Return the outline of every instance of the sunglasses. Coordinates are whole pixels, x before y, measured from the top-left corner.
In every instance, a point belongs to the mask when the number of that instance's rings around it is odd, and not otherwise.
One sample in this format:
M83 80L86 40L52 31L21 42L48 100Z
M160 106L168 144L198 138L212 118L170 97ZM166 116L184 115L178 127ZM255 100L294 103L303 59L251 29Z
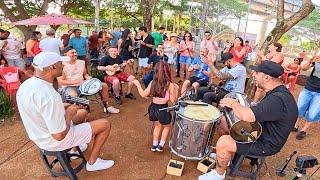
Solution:
M294 61L300 61L298 59L294 59Z

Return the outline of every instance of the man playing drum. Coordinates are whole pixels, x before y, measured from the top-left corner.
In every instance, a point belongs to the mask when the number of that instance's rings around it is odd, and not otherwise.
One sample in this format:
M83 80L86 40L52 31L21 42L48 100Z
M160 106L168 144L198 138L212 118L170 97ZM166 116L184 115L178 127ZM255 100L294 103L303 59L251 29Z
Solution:
M62 94L64 99L66 95L69 95L75 97L80 95L79 87L84 81L85 80L91 79L91 76L89 76L86 70L85 66L85 62L77 59L77 53L75 49L71 47L66 47L63 52L66 56L70 57L70 61L68 62L63 62L63 71L62 76L57 78L59 83L62 87ZM108 98L109 100L108 92L108 87L106 83L102 83L102 85L101 94L104 107L104 112L117 113L119 113L119 110L111 106L108 106Z
M221 99L220 104L223 107L231 108L234 113L241 121L254 122L256 121L260 123L262 127L262 134L255 142L247 144L242 144L237 142L228 135L224 135L219 138L216 145L216 149L217 165L215 169L203 175L199 176L198 180L220 180L224 179L227 167L234 153L241 155L268 156L274 155L280 151L284 145L290 133L293 128L298 116L298 109L294 98L278 77L282 75L284 71L283 67L271 61L265 61L257 66L249 66L254 71L253 75L257 86L267 92L265 97L256 106L248 107L243 106L236 100L232 98L225 98ZM226 122L222 119L220 127L227 131Z
M214 90L217 88L213 87L203 87L199 88L197 95L197 99L202 99L205 103L212 104L212 102L219 103L220 99L221 99L227 94L230 92L238 92L243 93L245 88L246 73L246 69L242 64L238 62L233 59L233 55L231 53L227 52L228 53L223 53L221 56L221 61L225 66L224 68L220 70L220 71L213 66L214 61L216 60L214 56L212 60L207 62L209 66L209 67L214 75L222 80L220 84L222 84L222 88L219 88L219 90Z
M117 47L113 46L110 46L108 50L109 55L102 58L98 67L98 70L105 71L106 75L104 79L106 83L112 84L112 87L116 97L115 98L116 102L118 105L122 104L120 96L121 85L121 81L128 82L127 95L126 93L125 98L134 99L135 99L134 95L130 92L133 86L133 82L136 78L134 76L122 71L120 66L124 66L126 65L119 55L118 56L118 51ZM110 74L108 76L108 73L112 73Z
M41 149L49 151L62 151L83 144L88 143L92 140L94 141L91 152L88 157L86 168L89 171L95 171L109 168L114 165L114 161L110 160L104 160L97 157L109 135L111 128L110 122L105 119L100 119L75 125L73 123L77 118L77 109L81 108L80 106L74 105L69 106L65 111L61 97L53 87L53 80L62 75L62 65L61 61L68 61L71 59L65 56L63 57L53 52L42 52L34 57L33 64L35 68L34 76L25 81L20 87L16 95L19 112L29 138Z
M188 70L189 72L194 71L194 76L191 76L190 79L184 81L181 91L181 96L184 96L186 93L186 91L191 85L194 89L196 94L198 89L198 88L203 86L207 86L209 82L209 77L211 73L210 70L209 66L205 63L207 63L207 61L212 61L212 57L208 58L208 56L209 50L206 48L201 48L200 51L200 56L196 57L191 64Z

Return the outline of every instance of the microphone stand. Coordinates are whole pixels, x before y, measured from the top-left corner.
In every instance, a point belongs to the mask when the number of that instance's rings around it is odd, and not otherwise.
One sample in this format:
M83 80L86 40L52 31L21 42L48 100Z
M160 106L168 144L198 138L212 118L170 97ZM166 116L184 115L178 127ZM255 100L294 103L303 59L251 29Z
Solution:
M276 170L276 174L280 177L284 177L286 174L284 171L294 155L298 152L296 151L294 151L294 152L290 154L288 158L286 160L284 165L281 170L277 169Z

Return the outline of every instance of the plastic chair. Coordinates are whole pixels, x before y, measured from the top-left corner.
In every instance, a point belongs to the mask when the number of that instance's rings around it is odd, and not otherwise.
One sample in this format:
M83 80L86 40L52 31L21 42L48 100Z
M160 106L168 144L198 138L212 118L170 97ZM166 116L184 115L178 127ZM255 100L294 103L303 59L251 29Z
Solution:
M69 149L62 151L48 151L41 149L40 148L40 153L41 157L45 163L45 164L51 175L55 177L60 176L68 176L71 180L75 180L78 179L76 175L79 172L84 168L86 164L86 160L82 152L78 146L76 148L79 155L77 154L70 154L67 152L71 149ZM74 168L71 165L71 157L72 157L75 156L81 159L80 165L78 162L78 166ZM56 164L59 162L63 169L62 171L58 171L54 168ZM47 156L51 156L56 158L50 162Z
M235 155L231 163L229 176L237 176L249 178L252 180L255 180L257 177L265 161L266 157L261 156L257 156L247 155L248 156L236 154ZM249 172L241 170L240 169L240 168L243 163L244 159L249 159L251 160L250 164L252 169L254 169L253 171ZM253 167L256 165L256 168Z
M297 81L300 73L298 71L297 73L294 78L295 79L292 79L291 83L289 85L289 89L290 91L294 91L294 88ZM287 84L288 82L288 74L290 73L286 72L283 74L284 83Z
M31 77L31 75L25 71L20 69L19 67L3 67L1 68L0 69L0 85L3 87L4 91L8 93L10 97L11 102L12 101L14 96L16 93L21 83L20 80L19 76L19 72L20 72L24 73L27 77Z

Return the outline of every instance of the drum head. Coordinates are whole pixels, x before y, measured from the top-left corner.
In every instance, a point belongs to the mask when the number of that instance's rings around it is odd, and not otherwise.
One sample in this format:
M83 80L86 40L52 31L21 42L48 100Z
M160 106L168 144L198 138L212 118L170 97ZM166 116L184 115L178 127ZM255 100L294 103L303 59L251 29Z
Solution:
M220 111L215 107L209 104L207 106L199 105L187 105L184 110L182 114L184 116L191 119L199 121L213 121L218 119L221 115ZM194 104L199 103L199 104L203 104L203 102L195 101L186 101Z
M89 79L83 82L79 88L79 89L81 93L81 94L86 95L93 95L97 93L101 89L102 85L100 80L96 78L93 78Z

